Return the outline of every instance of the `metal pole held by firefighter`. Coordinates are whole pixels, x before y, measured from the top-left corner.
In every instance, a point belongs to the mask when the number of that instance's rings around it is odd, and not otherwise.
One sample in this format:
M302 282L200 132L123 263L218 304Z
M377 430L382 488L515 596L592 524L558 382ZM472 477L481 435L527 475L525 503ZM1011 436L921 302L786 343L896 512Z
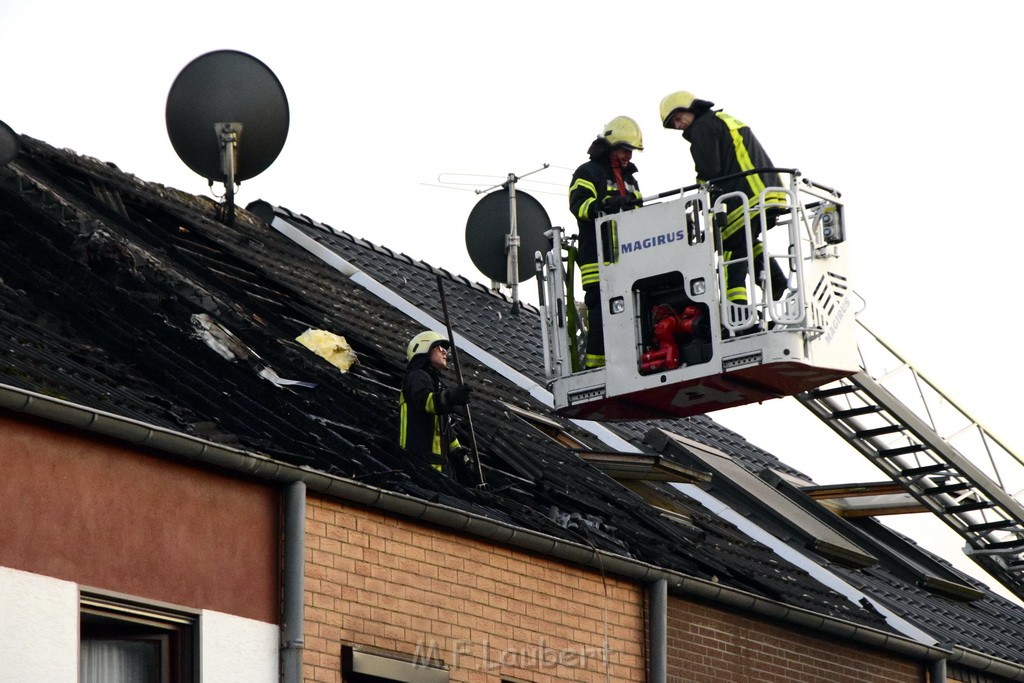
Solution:
M442 276L437 273L437 283L450 349L458 383L464 385L463 375L448 310ZM486 488L486 483L483 474L470 408L468 404L464 406L469 434L471 452L476 466L480 488Z

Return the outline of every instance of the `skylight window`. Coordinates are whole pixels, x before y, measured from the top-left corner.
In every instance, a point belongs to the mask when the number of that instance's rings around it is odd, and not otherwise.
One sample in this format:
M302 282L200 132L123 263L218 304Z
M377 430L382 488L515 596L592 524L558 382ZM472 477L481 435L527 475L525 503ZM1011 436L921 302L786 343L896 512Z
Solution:
M521 418L533 427L553 440L567 448L575 450L585 448L584 444L567 433L562 425L556 421L506 402L500 402L505 409Z
M817 518L766 481L746 469L725 453L707 445L664 430L653 430L644 437L646 442L662 452L670 452L677 459L713 473L709 488L712 492L727 499L741 501L743 507L755 509L760 519L773 522L774 534L786 541L787 536L797 539L814 552L841 565L857 568L877 564L876 558L842 534Z

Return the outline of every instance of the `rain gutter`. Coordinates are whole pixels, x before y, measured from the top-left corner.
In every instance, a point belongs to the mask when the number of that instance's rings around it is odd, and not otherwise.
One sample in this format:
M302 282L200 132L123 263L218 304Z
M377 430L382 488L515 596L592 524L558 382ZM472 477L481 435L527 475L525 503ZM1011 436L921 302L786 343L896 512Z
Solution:
M319 471L278 461L265 455L242 450L18 388L0 384L0 407L103 435L207 465L281 484L302 483L309 491L430 524L612 574L647 586L664 580L669 594L755 614L788 626L810 630L927 662L942 659L1024 682L1024 666L957 647L934 645L758 596L751 593L634 560L453 508L392 492Z

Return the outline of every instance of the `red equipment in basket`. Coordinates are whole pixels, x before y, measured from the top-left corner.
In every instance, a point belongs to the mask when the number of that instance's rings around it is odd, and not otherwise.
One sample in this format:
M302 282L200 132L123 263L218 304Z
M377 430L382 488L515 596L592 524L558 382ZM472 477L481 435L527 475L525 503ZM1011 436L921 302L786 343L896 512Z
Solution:
M652 350L641 354L641 372L650 373L678 368L681 364L679 335L692 335L702 320L700 309L696 306L687 306L678 315L671 306L663 304L655 306L652 310L653 327L652 334Z

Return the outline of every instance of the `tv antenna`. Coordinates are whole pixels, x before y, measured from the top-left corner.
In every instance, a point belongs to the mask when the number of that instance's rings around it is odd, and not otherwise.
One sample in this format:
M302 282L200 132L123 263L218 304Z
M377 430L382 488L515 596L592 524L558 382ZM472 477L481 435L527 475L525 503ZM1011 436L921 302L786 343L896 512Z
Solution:
M169 136L176 153L188 167L208 180L211 188L214 182L224 183L228 221L233 222L235 186L265 170L278 156L286 140L289 123L289 107L283 87L273 72L262 62L248 54L233 50L219 50L204 54L190 62L177 76L169 92L166 107L166 122Z
M4 122L0 120L0 166L5 166L15 158L20 150L20 139L16 133Z
M551 229L551 222L543 206L532 196L515 188L520 179L548 168L547 162L540 168L520 176L509 172L506 182L475 192L484 196L473 208L467 221L466 232L467 250L475 266L494 283L496 289L498 283L511 287L514 315L519 309L518 284L537 274L532 259L519 259L521 250L531 254L548 251L548 238L545 234ZM505 189L506 193L495 192L498 188Z

